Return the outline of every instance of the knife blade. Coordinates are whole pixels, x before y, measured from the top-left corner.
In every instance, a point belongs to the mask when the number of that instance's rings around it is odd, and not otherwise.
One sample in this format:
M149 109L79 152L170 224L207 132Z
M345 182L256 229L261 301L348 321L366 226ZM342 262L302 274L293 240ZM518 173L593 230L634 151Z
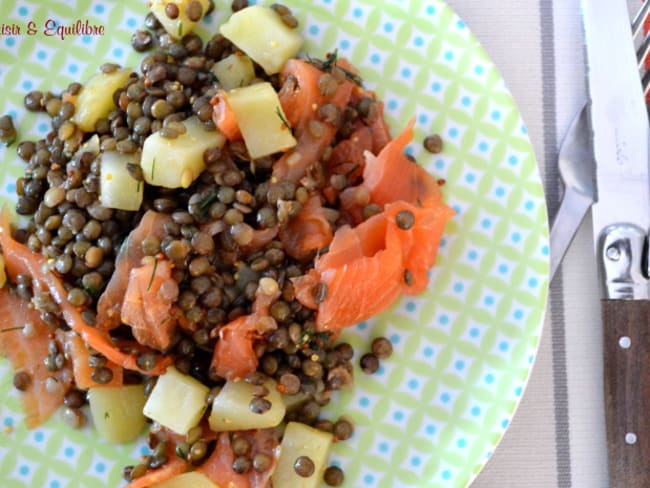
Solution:
M604 353L604 375L605 407L611 487L650 487L650 356L650 289L647 277L647 238L650 225L650 185L648 165L648 144L650 140L650 127L637 65L626 0L581 0L586 46L588 96L593 149L596 165L596 202L592 208L595 251L601 280Z

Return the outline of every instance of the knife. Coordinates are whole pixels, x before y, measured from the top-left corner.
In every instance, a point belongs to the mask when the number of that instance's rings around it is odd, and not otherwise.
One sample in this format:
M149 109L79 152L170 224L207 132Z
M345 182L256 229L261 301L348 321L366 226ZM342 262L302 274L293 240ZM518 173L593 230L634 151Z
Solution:
M581 4L586 43L587 73L590 120L595 161L596 201L592 207L595 250L602 287L602 316L603 320L605 408L611 487L616 488L650 488L650 289L648 279L647 246L650 223L650 187L648 165L650 127L638 71L626 0L582 0Z

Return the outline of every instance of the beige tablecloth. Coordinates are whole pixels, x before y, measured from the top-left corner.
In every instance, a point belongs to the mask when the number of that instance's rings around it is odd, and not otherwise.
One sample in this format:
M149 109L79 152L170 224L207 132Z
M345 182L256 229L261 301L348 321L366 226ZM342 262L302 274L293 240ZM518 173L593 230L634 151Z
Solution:
M603 409L602 374L602 343L596 274L591 233L591 220L589 216L583 224L558 276L551 286L545 325L538 357L522 402L507 432L492 458L471 488L515 487L540 488L562 487L595 488L608 487L608 479ZM447 0L472 29L499 68L521 110L529 131L546 191L550 216L555 214L560 193L558 181L557 156L559 146L570 122L585 101L584 65L579 0L503 0L488 2L476 0Z

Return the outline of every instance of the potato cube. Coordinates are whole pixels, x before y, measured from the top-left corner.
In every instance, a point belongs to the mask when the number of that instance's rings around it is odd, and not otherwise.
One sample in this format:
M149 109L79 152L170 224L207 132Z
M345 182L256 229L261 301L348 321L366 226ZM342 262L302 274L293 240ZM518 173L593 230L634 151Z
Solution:
M102 153L100 167L100 203L105 207L131 211L135 211L139 209L143 199L144 188L144 183L135 179L128 171L127 166L129 164L138 165L137 160L135 155L121 153L112 151Z
M71 120L81 129L86 132L94 131L96 122L100 119L107 117L110 112L115 108L113 97L114 92L123 86L130 76L132 70L128 68L124 68L115 70L109 73L100 72L94 75L88 80L74 100L75 112Z
M163 27L172 38L179 39L193 30L198 22L190 19L187 13L187 9L192 0L150 0L150 10L156 17ZM176 18L172 19L166 14L165 10L168 4L174 4L178 10L178 14ZM209 0L198 0L201 5L201 20L209 6Z
M211 71L217 78L221 86L225 90L229 90L249 85L255 78L255 73L253 64L251 60L248 56L236 53L232 54L221 60L215 63Z
M254 413L249 409L250 402L254 399L253 392L254 386L243 381L233 382L229 381L223 387L213 402L209 420L210 429L216 432L267 428L279 425L283 418L286 411L281 394L277 391L275 382L270 381L265 384L269 391L268 395L262 398L270 403L270 409L263 413Z
M326 464L329 451L333 438L332 434L318 430L301 423L289 422L286 427L281 444L281 450L278 465L272 477L273 486L278 487L305 488L318 488L321 484L322 477ZM294 468L294 464L300 456L308 456L316 467L312 476L304 477L297 474Z
M142 410L145 403L144 386L140 385L106 386L91 387L88 391L88 398L94 425L101 436L112 443L124 443L132 441L137 438L142 431L146 423Z
M148 136L144 142L142 151L141 164L144 178L147 183L168 188L187 188L205 169L203 154L206 149L223 146L225 139L220 132L213 130L207 130L197 117L190 117L183 122L187 131L175 138L163 138L159 131Z
M303 43L303 39L296 29L291 28L286 25L275 11L268 7L255 5L243 9L233 14L228 21L220 27L221 34L232 42L253 60L259 64L269 75L278 73L282 68L288 59L296 57Z
M180 373L175 367L169 367L165 373L159 377L143 409L144 415L177 433L183 435L198 424L207 407L207 395L210 389L191 376Z
M246 87L234 89L227 92L227 100L235 115L249 155L254 159L269 155L280 151L284 151L296 145L296 140L293 136L283 111L277 94L270 83L264 82L254 84Z

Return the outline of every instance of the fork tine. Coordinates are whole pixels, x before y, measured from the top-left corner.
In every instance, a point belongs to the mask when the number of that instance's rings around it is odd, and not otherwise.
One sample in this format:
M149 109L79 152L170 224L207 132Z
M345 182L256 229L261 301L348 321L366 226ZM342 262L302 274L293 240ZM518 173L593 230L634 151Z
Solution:
M632 22L632 27L633 37L636 37L641 29L642 29L649 12L650 12L650 0L645 0L637 13L634 18Z

